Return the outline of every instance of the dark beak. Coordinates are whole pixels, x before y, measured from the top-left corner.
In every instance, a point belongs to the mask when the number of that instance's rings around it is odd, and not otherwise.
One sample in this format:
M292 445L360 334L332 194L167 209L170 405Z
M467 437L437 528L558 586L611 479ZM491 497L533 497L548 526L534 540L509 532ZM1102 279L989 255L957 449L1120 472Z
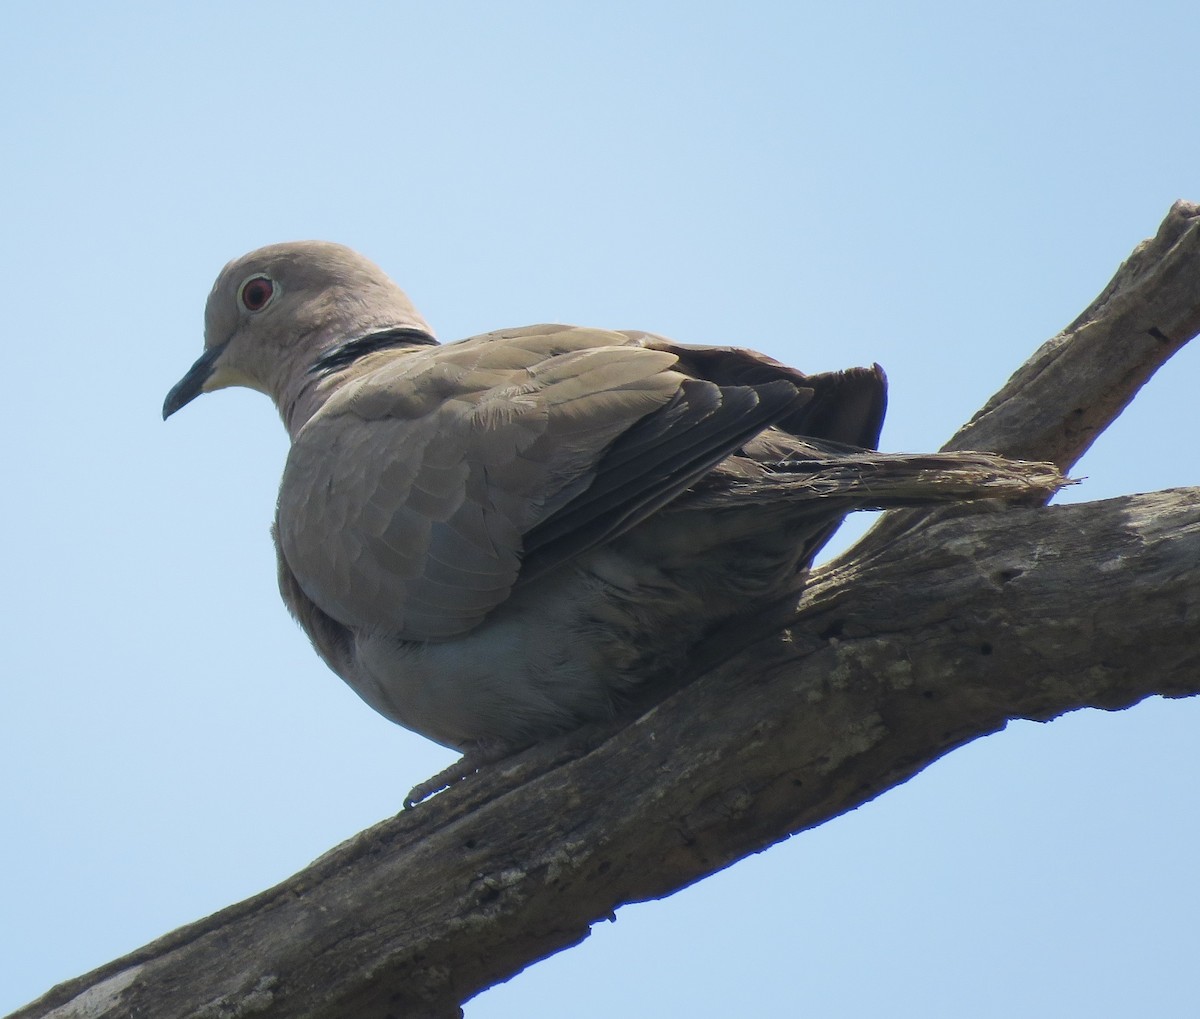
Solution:
M189 403L202 393L204 385L214 372L216 363L228 344L224 344L207 350L193 365L183 377L169 392L164 402L162 411L164 420Z

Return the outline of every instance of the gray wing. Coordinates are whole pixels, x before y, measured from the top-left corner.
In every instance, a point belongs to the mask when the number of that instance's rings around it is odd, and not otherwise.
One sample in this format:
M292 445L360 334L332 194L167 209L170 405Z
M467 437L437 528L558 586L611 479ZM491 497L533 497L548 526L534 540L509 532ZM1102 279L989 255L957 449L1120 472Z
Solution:
M491 334L444 347L406 351L345 382L296 437L283 478L277 522L281 552L301 588L324 612L349 627L382 629L409 640L442 640L467 632L504 601L523 572L544 571L632 526L681 491L749 438L812 394L793 385L722 386L679 373L675 353L643 347L621 334L567 327L534 327Z

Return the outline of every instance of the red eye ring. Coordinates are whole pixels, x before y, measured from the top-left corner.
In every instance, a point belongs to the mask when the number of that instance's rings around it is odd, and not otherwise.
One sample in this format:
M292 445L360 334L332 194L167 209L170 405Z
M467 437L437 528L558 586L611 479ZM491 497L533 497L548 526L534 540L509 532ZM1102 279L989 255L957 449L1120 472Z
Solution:
M255 275L244 281L239 290L239 300L241 304L247 311L256 312L263 310L271 301L275 294L275 286L271 278L265 275Z

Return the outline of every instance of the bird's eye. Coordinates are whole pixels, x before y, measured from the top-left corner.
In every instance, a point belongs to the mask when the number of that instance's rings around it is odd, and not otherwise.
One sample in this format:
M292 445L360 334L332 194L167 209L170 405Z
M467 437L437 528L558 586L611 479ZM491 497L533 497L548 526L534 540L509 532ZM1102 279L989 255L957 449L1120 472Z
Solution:
M239 292L239 300L243 307L250 312L259 312L269 304L275 293L275 286L272 280L264 275L257 275L249 278L241 285Z

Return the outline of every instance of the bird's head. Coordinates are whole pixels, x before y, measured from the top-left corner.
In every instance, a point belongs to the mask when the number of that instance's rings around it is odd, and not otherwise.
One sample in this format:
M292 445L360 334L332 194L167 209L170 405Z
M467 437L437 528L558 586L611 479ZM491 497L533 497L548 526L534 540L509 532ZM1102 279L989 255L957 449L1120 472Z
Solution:
M208 298L205 314L205 351L167 396L163 406L164 420L203 393L232 386L244 386L270 395L287 420L290 406L309 383L305 380L315 364L337 347L386 330L433 334L402 290L377 265L343 245L320 241L284 242L258 249L227 264L219 275Z

